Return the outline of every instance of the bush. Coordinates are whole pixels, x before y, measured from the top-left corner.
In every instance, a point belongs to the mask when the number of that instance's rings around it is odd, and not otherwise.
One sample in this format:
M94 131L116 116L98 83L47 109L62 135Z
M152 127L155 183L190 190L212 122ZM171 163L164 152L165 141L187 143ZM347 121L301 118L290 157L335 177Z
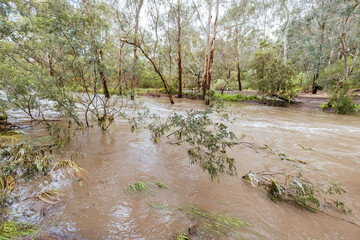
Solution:
M169 85L170 94L178 94L178 89L174 88L176 87L170 86ZM167 93L164 87L160 88L159 92L167 94Z
M329 90L333 90L335 89L338 82L343 78L344 67L344 63L341 59L339 61L326 67L323 72L320 73L319 78L319 85L329 92Z
M213 83L212 89L214 89L216 91L220 91L221 89L224 85L226 81L222 79L218 79L214 85Z
M333 107L335 111L335 113L340 114L355 114L357 111L357 105L355 101L349 96L341 94L339 96L334 99Z
M346 83L339 89L338 89L332 93L332 98L331 96L330 103L331 107L335 110L335 113L340 114L355 114L357 111L357 103L353 100L352 96L348 94L350 85Z
M275 97L279 98L283 100L290 101L295 97L294 85L293 83L294 75L294 71L292 67L288 65L284 64L283 60L277 56L277 53L271 48L267 48L256 51L254 56L250 63L250 71L248 72L251 82L252 87L258 90L258 92L264 96Z
M319 108L323 110L326 109L330 108L331 107L327 104L329 103L324 103L320 105Z
M344 73L344 62L343 60L339 60L336 62L326 67L322 73L320 73L319 80L320 86L325 88L325 90L329 90L331 91L335 89L339 81L343 79ZM347 83L351 89L357 88L360 87L360 70L357 64L356 63L352 73L349 77L348 76ZM349 58L348 65L350 70L350 66L352 66L353 60L352 58Z

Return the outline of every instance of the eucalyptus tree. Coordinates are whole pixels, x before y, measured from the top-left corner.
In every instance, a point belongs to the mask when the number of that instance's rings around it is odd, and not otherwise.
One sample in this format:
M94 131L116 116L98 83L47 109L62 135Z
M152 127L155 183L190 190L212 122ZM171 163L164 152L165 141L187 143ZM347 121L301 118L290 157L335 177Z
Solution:
M131 90L131 99L134 100L135 92L135 87L136 77L135 73L137 65L137 58L138 60L137 51L137 45L136 47L138 40L138 30L139 26L140 12L144 2L144 0L137 0L139 1L135 1L135 9L136 7L135 19L134 36L133 40L134 44L133 56L134 56L132 73Z
M332 17L331 22L332 27L332 31L335 37L339 40L341 48L341 53L343 57L344 63L344 69L343 78L339 80L337 87L341 86L343 82L345 82L351 73L349 72L348 59L352 52L356 51L356 55L358 54L358 50L359 42L358 36L360 33L358 23L357 21L360 16L360 4L359 0L349 0L345 1L335 0L328 3L329 5L329 13Z
M177 7L177 18L178 32L178 36L177 40L178 44L178 92L179 90L178 97L181 98L182 98L182 63L181 44L181 0L178 0Z
M241 76L241 68L242 62L244 62L248 59L241 59L241 53L244 48L251 48L256 45L257 36L259 32L258 28L256 24L258 17L258 12L255 11L259 4L259 1L247 1L249 0L236 1L234 0L230 2L224 17L222 22L220 23L222 27L222 31L226 32L225 36L233 42L233 47L235 50L236 62L236 68L238 87L239 91L243 90L242 89Z
M113 121L113 116L118 111L114 107L114 99L110 100L110 93L107 86L112 76L112 54L111 34L105 12L109 11L108 6L102 2L94 1L69 2L64 0L59 1L50 0L39 2L8 1L11 8L7 17L8 36L0 41L0 51L7 58L1 63L7 65L2 70L7 73L9 77L1 81L2 88L7 94L10 103L21 109L31 117L46 122L45 117L41 113L41 109L46 107L41 99L49 99L55 101L58 109L64 114L71 117L79 126L84 125L76 113L79 105L83 106L86 125L89 125L88 116L89 112L103 128ZM39 116L34 116L32 111L36 107Z
M205 51L204 68L203 91L203 96L206 105L209 105L209 99L207 95L205 94L210 90L211 80L211 75L213 66L213 62L215 49L215 43L217 32L218 21L219 15L220 1L216 0L215 11L215 19L213 25L213 30L211 31L212 16L213 8L213 0L208 0L207 2L208 10L207 15L208 13L208 18L206 32ZM211 36L211 32L213 34L212 39ZM210 37L211 41L210 43Z
M329 23L330 14L329 16L325 0L311 2L299 4L296 9L293 9L293 15L291 23L287 27L287 40L289 43L289 54L293 62L294 63L300 65L304 71L312 71L312 93L316 94L318 87L318 81L319 75L326 65L326 56L329 56L331 45L332 47L331 35Z

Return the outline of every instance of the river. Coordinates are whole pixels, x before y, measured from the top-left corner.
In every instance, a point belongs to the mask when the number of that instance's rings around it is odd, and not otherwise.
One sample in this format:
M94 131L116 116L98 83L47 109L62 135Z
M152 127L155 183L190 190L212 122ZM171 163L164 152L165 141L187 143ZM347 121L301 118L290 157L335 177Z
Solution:
M46 219L50 222L55 222L54 228L60 234L76 236L81 239L170 239L177 231L185 232L197 222L188 218L181 206L193 205L212 213L219 213L239 218L248 223L238 232L241 239L360 239L360 228L322 213L312 213L290 204L271 201L262 188L252 186L240 177L248 172L270 171L274 172L289 171L296 169L295 163L282 160L266 151L255 151L249 148L236 146L230 151L230 155L235 158L238 176L220 175L220 182L211 182L208 174L196 165L191 165L185 149L180 146L172 146L163 141L157 144L151 141L150 133L144 130L132 134L127 122L119 120L105 132L94 128L76 136L67 146L61 157L66 158L74 151L80 153L75 158L79 164L89 172L90 176L86 181L78 182L74 181L68 186L62 201ZM304 111L297 109L231 103L228 109L239 117L229 126L238 136L246 133L246 141L268 146L295 159L301 159L309 164L296 167L320 187L332 182L340 182L346 191L341 197L352 210L352 214L344 214L331 209L327 209L331 214L360 224L360 122L358 116L344 116L324 113L320 111ZM142 97L145 106L155 113L165 116L173 112L184 112L188 109L204 107L200 101L181 99L172 107L165 98L152 98ZM171 189L160 189L153 185L151 192L143 194L128 193L124 191L127 186L139 180L147 183L161 181ZM157 203L169 206L168 210L152 208L148 203ZM310 147L315 151L306 151L299 146Z

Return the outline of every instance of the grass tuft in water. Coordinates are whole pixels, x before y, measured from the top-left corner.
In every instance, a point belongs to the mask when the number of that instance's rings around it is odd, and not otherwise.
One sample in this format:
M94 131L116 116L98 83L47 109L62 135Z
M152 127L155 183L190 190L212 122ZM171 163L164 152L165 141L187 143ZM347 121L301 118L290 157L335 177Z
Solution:
M32 226L28 224L19 223L12 221L5 221L7 222L3 222L0 226L0 240L9 240L18 239L22 237L28 236L36 233L36 229Z
M54 189L50 189L41 192L37 194L37 197L42 201L51 204L55 204L59 202L60 201L60 197L62 194L62 192L58 190Z
M14 190L16 183L15 179L13 176L9 175L0 175L0 207L4 207L9 204L11 200L10 197L10 193Z
M299 144L297 145L302 149L306 151L313 151L315 150L309 147L304 147L303 145Z
M13 130L7 130L9 131L0 132L0 136L17 136L22 134L19 132L17 132Z
M0 148L3 148L20 143L22 139L22 136L18 134L19 135L11 135L1 134L0 137Z
M201 223L200 227L205 229L206 233L213 237L222 237L229 236L236 237L238 236L237 231L242 228L245 224L241 219L219 214L208 213L204 210L191 205L191 209L187 213L190 219L195 219Z
M149 187L145 185L146 184L140 181L133 184L131 184L124 190L127 192L145 192L149 190Z
M78 181L85 180L89 175L89 174L86 170L79 166L76 162L69 160L63 160L54 164L52 170L62 169L65 170Z
M159 203L149 203L149 207L150 206L156 209L164 210L168 210L169 208L169 206Z
M175 234L177 235L172 239L177 240L189 240L189 238L186 234L182 233L177 233L179 234Z
M169 187L164 184L165 183L159 182L154 183L159 187L165 189L169 189Z

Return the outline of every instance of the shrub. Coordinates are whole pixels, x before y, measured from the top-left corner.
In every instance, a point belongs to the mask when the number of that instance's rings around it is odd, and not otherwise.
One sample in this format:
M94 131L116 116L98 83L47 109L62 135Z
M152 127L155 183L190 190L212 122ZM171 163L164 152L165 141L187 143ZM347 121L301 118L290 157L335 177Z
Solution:
M342 60L340 60L330 65L325 68L323 72L320 73L319 78L319 84L326 90L334 90L339 80L343 78L344 66L344 64Z
M349 90L350 84L346 83L339 89L338 89L332 93L332 98L331 96L330 103L331 107L335 110L335 113L340 114L355 114L357 111L357 104L353 99L351 95L349 95Z
M170 94L178 94L178 90L172 86L169 86ZM160 88L159 92L167 94L167 93L164 87Z
M254 56L250 63L250 69L249 73L252 87L258 90L258 92L264 96L275 97L283 100L290 101L295 97L294 86L293 82L294 76L294 71L292 67L284 63L282 59L278 57L276 52L271 48L267 48L256 51Z
M334 99L333 107L335 111L335 113L340 114L355 114L357 111L357 105L355 101L349 96L341 94Z
M330 65L325 68L323 72L320 73L319 80L320 86L325 88L325 90L331 91L335 89L339 81L343 79L344 69L344 60L340 60ZM360 73L359 68L356 63L355 66L353 70L351 75L347 78L347 83L351 89L359 88L360 84ZM351 66L353 62L353 58L349 58L348 65Z
M327 104L329 103L324 103L320 105L319 108L323 110L326 109L331 107Z

